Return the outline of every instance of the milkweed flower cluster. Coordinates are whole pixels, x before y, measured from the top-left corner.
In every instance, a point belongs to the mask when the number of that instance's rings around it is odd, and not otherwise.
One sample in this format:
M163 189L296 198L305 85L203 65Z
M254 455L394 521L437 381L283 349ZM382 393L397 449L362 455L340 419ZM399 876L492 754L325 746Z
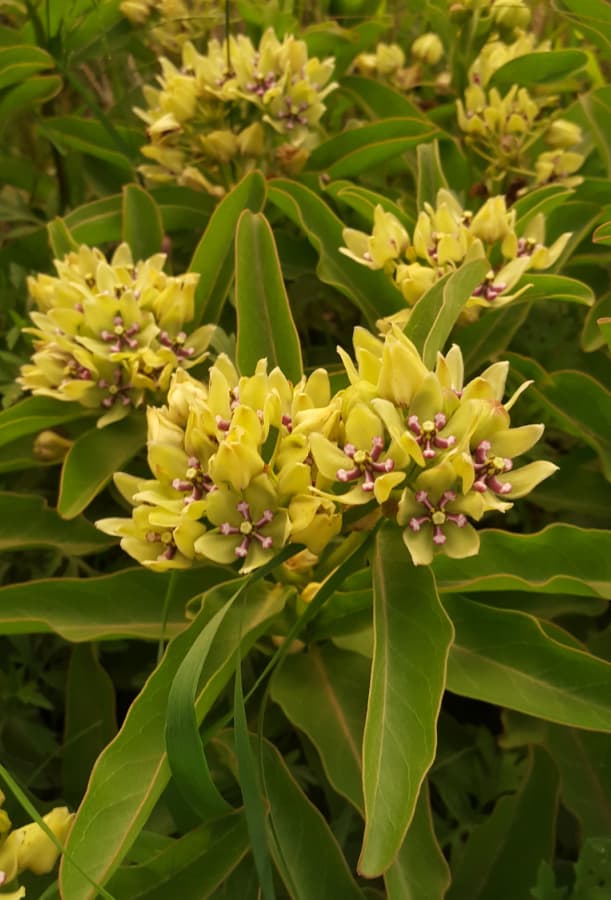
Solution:
M516 40L509 44L495 35L485 44L469 69L469 84L462 99L457 99L457 121L470 146L490 163L489 174L496 180L511 170L522 176L529 171L533 187L553 182L572 186L581 180L574 175L584 162L584 156L575 150L582 142L581 128L559 119L560 126L553 121L551 114L557 98L544 93L534 94L527 89L514 84L504 95L496 87L487 87L494 74L504 65L527 54L548 52L551 48L550 40L538 42L534 35L517 30ZM528 154L530 147L541 134L555 149L539 153L533 164Z
M342 232L346 246L339 251L355 261L372 269L382 269L392 278L410 306L416 303L438 280L464 263L477 259L486 259L490 265L490 270L469 301L468 306L504 305L517 297L510 291L526 271L533 269L546 269L557 260L570 237L569 233L562 235L548 248L544 246L545 222L543 215L534 216L518 236L515 209L507 209L505 197L500 195L489 198L475 214L463 208L453 193L443 188L438 192L436 206L425 203L411 237L395 215L377 205L371 234L348 228Z
M172 53L179 53L187 40L194 40L209 32L223 15L216 0L122 0L119 7L121 12L129 21L138 26L145 26L147 30L146 39L148 44Z
M149 481L120 473L116 485L133 507L131 518L104 519L96 523L101 530L120 537L123 550L152 569L183 568L205 559L225 564L239 561L242 572L249 572L268 561L286 544L302 545L317 557L334 538L347 530L345 511L359 507L397 521L415 564L428 564L436 551L460 558L478 552L479 536L469 520L479 520L487 510L504 511L555 470L553 464L540 460L513 470L513 459L531 448L543 433L542 424L510 428L509 411L517 396L502 404L508 364L498 363L464 386L461 354L457 346L439 357L434 371L428 370L412 342L395 326L381 339L358 327L354 339L356 362L340 348L350 385L332 396L326 370L318 370L293 386L277 368L268 373L266 360L260 360L254 375L239 377L228 357L219 356L204 386L182 371L176 373L165 408L149 410L148 459L154 478Z
M29 292L38 309L30 314L35 327L24 329L34 336L34 352L31 363L22 366L19 381L22 388L36 394L79 403L88 408L100 411L99 427L121 419L146 402L159 402L167 392L173 372L178 368L188 368L203 360L214 326L203 326L188 334L184 327L194 316L194 293L199 275L191 273L173 277L164 273L165 254L158 254L135 264L129 247L125 242L117 248L109 262L99 249L83 246L55 262L57 276L40 274L28 280Z
M337 85L330 82L334 67L334 59L309 58L305 43L288 34L280 42L271 27L263 35L257 48L246 35L231 36L228 41L211 40L204 56L190 43L184 44L180 69L163 57L161 61L160 90L147 85L143 92L149 108L134 110L146 122L150 143L141 150L154 164L141 166L142 173L151 181L176 181L180 184L199 187L219 196L241 174L257 165L268 170L298 171L320 139L320 122L325 110L324 99Z
M4 809L0 809L0 886L13 882L21 873L28 871L41 875L52 872L60 852L50 838L36 822L11 830L11 822ZM44 822L60 843L64 841L70 827L73 816L66 807L56 807L43 817ZM0 892L1 900L19 900L27 895L24 887L8 892ZM0 790L0 808L4 800L4 795Z

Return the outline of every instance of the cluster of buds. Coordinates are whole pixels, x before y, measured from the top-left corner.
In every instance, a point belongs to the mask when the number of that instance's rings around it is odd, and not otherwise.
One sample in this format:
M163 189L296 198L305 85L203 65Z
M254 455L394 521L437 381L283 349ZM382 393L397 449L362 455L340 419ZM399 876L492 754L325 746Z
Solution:
M409 305L413 305L441 278L467 261L486 259L491 266L483 283L477 287L468 303L470 307L506 304L517 297L510 291L528 269L546 269L557 260L570 236L568 232L559 238L547 249L544 244L545 221L542 215L534 216L520 234L516 234L515 209L508 210L504 195L490 197L475 214L463 208L451 191L443 189L438 192L436 208L425 202L411 237L396 217L378 205L375 210L372 234L344 228L343 235L346 246L339 250L355 261L372 269L383 269L395 282Z
M59 854L58 849L49 837L37 823L31 823L22 827L12 830L10 820L4 809L0 808L0 886L7 885L14 881L23 871L30 871L39 876L51 872L55 865ZM68 832L73 816L66 807L57 807L43 817L44 822L60 843L64 841ZM19 900L27 895L24 887L20 887L8 892L0 892L1 900ZM4 795L0 790L0 807L4 802Z
M450 7L450 16L454 23L461 23L474 14L479 18L477 23L480 28L487 26L508 30L523 29L529 24L531 17L530 9L524 0L452 0Z
M457 100L457 115L459 127L465 133L468 144L489 163L488 173L493 181L500 181L508 172L516 175L526 188L529 183L534 187L554 182L570 186L579 183L580 179L574 176L585 158L573 149L583 140L579 126L561 119L550 122L550 111L557 99L544 93L533 94L525 88L514 84L504 96L495 88L488 89L488 85L495 72L506 64L526 54L547 52L552 48L549 40L538 42L534 35L517 30L516 38L511 44L501 40L495 35L485 44L469 70L469 84L462 99ZM530 147L542 136L554 149L539 154L533 162L529 154Z
M120 244L109 263L99 249L85 246L55 262L57 276L41 274L28 280L29 292L38 309L30 314L35 327L24 329L33 334L35 351L31 363L22 366L19 382L22 388L36 394L79 403L88 408L100 411L99 427L121 419L146 402L158 402L167 392L173 372L180 367L191 367L205 358L213 327L203 326L188 334L183 328L194 317L194 292L198 277L195 273L172 277L162 272L166 255L158 254L142 262L134 263L128 244Z
M550 462L535 461L513 471L513 458L531 449L543 432L541 424L510 428L509 410L518 394L505 404L501 403L509 364L498 363L464 386L461 351L455 345L431 372L402 330L393 328L381 339L358 327L354 339L356 363L340 348L350 385L332 396L326 371L320 369L293 386L277 368L268 373L266 361L261 359L253 376L239 377L228 357L219 356L205 386L182 371L176 373L165 408L149 410L148 461L154 476L150 481L119 473L116 487L133 506L131 518L106 519L96 523L101 530L120 537L123 549L140 562L156 570L186 567L205 559L226 565L238 561L241 572L249 572L273 558L286 544L300 545L316 557L349 526L344 517L347 510L361 507L362 516L386 516L398 522L414 564L428 564L436 551L460 558L478 552L479 537L469 519L479 520L487 510L504 511L556 469Z
M438 35L429 31L417 37L412 44L410 50L411 62L407 66L405 51L397 44L378 43L374 52L359 53L352 65L353 72L378 79L401 91L408 91L422 82L424 69L437 66L444 56L444 47ZM444 73L438 77L440 84L447 85L448 75Z
M297 172L320 139L320 121L325 111L324 98L337 86L330 81L334 66L334 59L308 58L307 45L288 34L280 42L271 28L263 34L258 48L243 34L222 43L215 39L210 41L205 55L200 54L189 41L183 47L181 68L161 58L160 90L147 85L143 91L149 109L135 111L146 122L150 143L141 150L155 164L141 166L141 172L151 181L171 181L202 188L218 196L243 173L256 165L264 169Z
M219 5L213 0L122 0L119 7L122 14L136 26L147 26L147 44L170 53L180 53L182 46L189 40L196 40L209 32L219 21Z

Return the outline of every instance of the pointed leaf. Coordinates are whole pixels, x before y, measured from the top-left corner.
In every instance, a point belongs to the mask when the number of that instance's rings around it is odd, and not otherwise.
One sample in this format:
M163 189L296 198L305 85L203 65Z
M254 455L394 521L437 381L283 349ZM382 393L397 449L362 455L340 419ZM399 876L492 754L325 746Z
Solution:
M361 749L369 683L370 665L363 657L337 649L327 643L319 646L312 644L307 653L288 656L271 680L271 696L279 704L290 721L306 734L318 751L326 774L333 788L348 799L360 812L363 808Z
M421 352L425 364L430 368L434 367L438 351L442 350L463 308L477 286L481 283L489 268L487 260L475 260L461 266L456 272L443 278L427 291L414 307L404 332Z
M417 209L422 210L426 201L435 208L438 191L443 188L447 189L449 187L442 168L439 152L439 144L437 140L430 143L422 144L417 147Z
M68 522L59 517L56 511L48 507L46 502L42 496L5 492L0 492L0 551L19 550L31 547L47 547L52 548L67 556L80 556L101 551L116 543L114 539L97 531L92 524L83 518Z
M105 882L113 874L144 824L170 777L164 738L167 701L171 684L183 659L209 620L208 607L228 600L235 590L235 581L207 593L203 610L187 630L172 641L164 657L130 708L119 734L99 758L93 771L88 790L77 814L68 842L72 857L98 881ZM218 631L202 675L202 685L196 703L197 717L200 722L210 704L231 676L235 666L237 648L241 645L241 653L245 653L283 604L283 598L257 585L246 594L246 603L229 611ZM87 881L64 858L60 874L63 895L75 900L93 900L94 896Z
M493 608L459 596L445 595L442 601L455 627L456 637L450 653L447 678L447 690L555 722L576 727L611 732L611 664L549 637L537 619L524 613Z
M173 636L186 628L185 602L227 577L227 569L211 566L171 573L156 573L142 567L128 569L109 575L85 578L56 578L31 581L0 588L0 629L3 634L32 634L54 632L66 640L73 642L130 638L159 641ZM62 523L71 527L77 523ZM129 596L129 605L124 601Z
M405 116L423 119L422 111L403 94L373 79L359 76L350 76L342 78L341 90L346 93L374 120L382 118Z
M510 60L495 71L489 83L490 88L495 87L503 93L515 84L525 87L542 84L554 84L556 90L562 89L558 82L565 80L588 63L588 56L584 51L573 49L528 53Z
M59 217L57 217L47 225L47 231L49 236L49 240L53 254L56 259L61 259L72 251L78 250L78 244L74 239L64 220Z
M424 777L433 761L436 747L436 722L444 689L448 652L453 633L452 626L439 601L434 579L428 567L413 567L399 530L393 526L378 531L372 560L374 585L374 650L368 706L363 745L363 777L366 817L365 836L358 870L368 877L379 875L389 867L398 853L413 815Z
M195 293L195 314L193 324L217 322L234 277L234 239L238 220L243 210L248 209L258 213L265 201L266 185L262 174L258 171L253 171L246 176L223 198L212 215L205 231L195 250L189 266L189 271L198 272L200 277Z
M241 373L245 375L253 374L258 360L266 357L268 361L268 371L278 366L291 381L297 382L303 373L300 343L289 305L272 230L267 220L262 214L244 210L239 219L235 238L236 258L235 264L236 284L235 291L237 311L237 362Z
M61 478L58 505L58 511L63 518L70 519L82 512L111 479L115 472L119 471L146 443L146 422L143 416L137 414L110 425L103 429L94 428L80 436L71 447L64 461Z
M382 121L364 125L356 129L349 130L332 137L317 147L310 156L307 163L307 171L323 172L331 178L350 178L381 164L434 137L438 132L438 128L420 117L414 118L402 117L398 118L386 118Z
M276 863L291 897L297 900L363 900L363 896L352 877L345 859L327 823L319 811L307 798L290 773L278 752L272 745L265 740L260 747L264 788L270 807L270 837Z
M514 534L489 528L480 532L480 553L475 557L456 561L440 555L432 563L440 592L460 592L518 590L540 593L563 593L581 596L600 596L611 600L611 572L609 568L609 558L611 554L611 531L582 528L566 524L553 524L535 534Z
M28 397L0 412L0 447L21 437L68 422L87 417L92 414L79 404L65 402L45 397Z
M282 179L273 179L268 189L268 199L302 229L319 254L317 273L321 280L347 295L351 301L357 305L372 325L378 318L397 312L405 307L403 297L389 278L381 271L372 271L354 262L339 252L339 248L343 246L342 223L326 204L310 189L296 182Z
M122 240L128 243L132 251L134 261L141 261L161 251L164 234L161 213L153 197L142 188L135 184L130 184L123 188L122 212L123 216Z
M450 881L449 868L435 836L429 800L428 784L425 782L422 787L413 818L397 857L384 876L388 900L444 900Z

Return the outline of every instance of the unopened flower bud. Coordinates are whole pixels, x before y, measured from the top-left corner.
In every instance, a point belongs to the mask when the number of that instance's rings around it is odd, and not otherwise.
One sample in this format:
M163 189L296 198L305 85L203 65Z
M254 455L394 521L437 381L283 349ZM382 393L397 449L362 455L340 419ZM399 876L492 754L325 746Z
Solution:
M556 119L550 126L545 135L545 142L554 147L566 149L582 142L582 131L579 125L564 119Z
M442 57L444 53L443 45L437 34L430 32L418 37L412 44L411 51L414 57L431 65L435 65Z
M33 447L33 455L38 459L45 462L56 463L62 462L73 445L73 441L51 430L46 430L41 432L36 438Z

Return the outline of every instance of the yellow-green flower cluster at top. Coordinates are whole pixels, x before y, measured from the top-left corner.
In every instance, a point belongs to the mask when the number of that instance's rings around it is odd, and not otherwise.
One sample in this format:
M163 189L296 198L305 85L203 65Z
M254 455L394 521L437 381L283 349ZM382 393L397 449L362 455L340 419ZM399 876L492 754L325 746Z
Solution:
M146 402L160 402L169 387L171 375L177 368L190 367L203 360L214 328L206 325L188 333L183 329L194 316L194 293L199 275L191 273L173 277L164 273L165 254L158 254L135 264L128 244L120 244L109 263L100 250L84 246L55 262L57 276L42 274L28 279L29 293L39 309L30 314L35 327L24 329L34 335L34 352L32 362L23 366L18 380L22 388L36 394L79 403L88 408L100 411L99 428L120 419Z
M398 90L407 91L421 83L424 78L430 79L432 67L437 67L444 57L444 47L438 35L431 31L418 36L411 45L409 53L410 65L407 65L406 53L397 43L388 44L383 42L378 43L374 52L365 52L358 54L352 65L352 69L355 73L380 79ZM445 90L449 84L449 73L443 72L436 75L435 86Z
M194 40L207 33L223 19L224 13L217 0L122 0L119 11L135 25L146 27L146 39L148 44L162 49L168 52L179 53L186 40Z
M206 55L199 54L191 43L184 44L181 69L162 57L161 62L160 90L147 85L143 91L149 109L135 111L146 122L150 143L141 150L155 164L141 166L141 172L151 181L175 181L220 195L243 173L256 166L272 171L297 172L320 139L320 121L325 111L324 98L337 86L330 82L334 66L334 59L308 58L307 45L288 34L280 42L271 27L263 35L257 48L245 35L231 36L228 41L210 40Z
M526 54L547 52L552 48L549 40L538 42L534 35L517 30L516 40L509 44L495 35L485 44L469 70L469 85L462 100L457 100L457 115L459 127L465 132L468 144L489 163L489 175L496 182L509 173L519 177L526 186L538 186L553 182L571 186L581 181L575 174L583 163L585 157L574 149L582 143L582 132L578 125L550 116L558 98L545 94L534 95L528 90L515 84L504 94L495 88L488 89L488 83L496 71L509 62ZM534 161L530 159L528 150L542 136L552 149L538 154Z
M438 192L436 208L425 202L411 237L396 216L378 205L375 210L372 234L348 228L342 232L346 246L339 250L355 261L372 269L382 269L395 281L410 307L442 277L464 263L477 259L487 259L491 268L483 283L477 287L467 305L472 307L507 304L519 294L509 292L527 270L548 268L557 260L571 234L565 233L548 248L544 247L545 221L542 214L533 217L518 237L515 229L516 209L507 209L505 197L501 195L489 198L475 214L468 210L464 210L453 193L443 188Z
M29 871L39 875L50 873L56 864L59 853L57 848L50 838L37 823L31 823L11 831L11 821L4 809L0 808L0 886L11 884L22 872ZM70 827L73 816L66 807L56 807L42 818L45 823L61 844L64 840ZM27 895L24 887L20 887L7 892L0 891L0 900L19 900ZM0 807L4 802L5 796L0 790Z
M557 468L549 462L535 461L513 471L513 458L529 450L543 433L539 423L510 429L509 410L517 396L502 404L508 364L500 361L464 386L461 351L455 346L429 371L415 347L400 329L392 327L382 340L357 327L354 339L356 364L343 349L339 351L351 385L332 396L327 371L320 369L293 386L277 368L268 373L266 360L260 361L253 376L239 376L228 357L219 356L204 386L182 370L175 375L165 408L148 410L148 462L155 478L147 480L120 473L115 484L133 507L131 518L104 519L96 524L102 531L121 537L121 547L134 558L153 569L182 568L204 560L227 564L238 561L246 573L271 560L286 544L303 545L318 557L329 543L348 530L343 513L355 507L390 517L402 527L405 542L415 564L428 564L436 551L460 558L478 552L480 537L468 519L479 520L487 510L504 511Z

